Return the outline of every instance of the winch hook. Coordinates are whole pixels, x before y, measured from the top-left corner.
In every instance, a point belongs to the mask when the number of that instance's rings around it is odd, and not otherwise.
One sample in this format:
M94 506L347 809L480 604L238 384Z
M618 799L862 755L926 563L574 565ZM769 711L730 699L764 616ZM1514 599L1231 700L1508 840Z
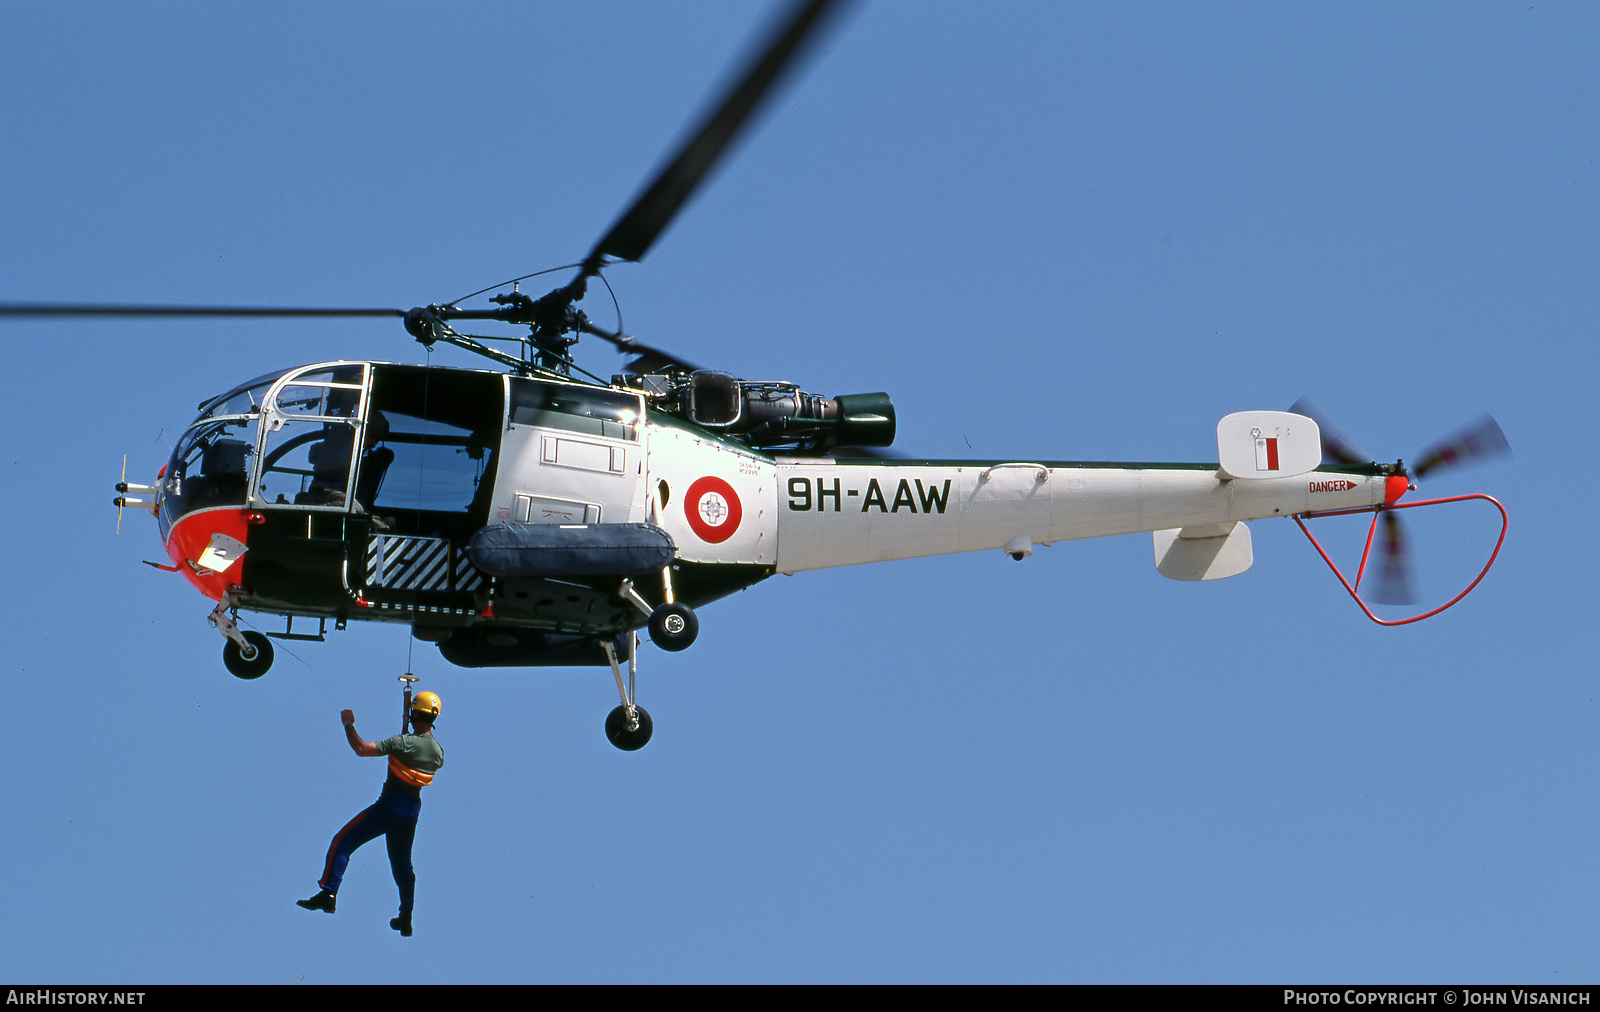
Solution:
M397 677L399 681L404 683L402 723L401 731L402 735L408 732L410 719L412 698L413 694L412 685L421 678L409 672Z

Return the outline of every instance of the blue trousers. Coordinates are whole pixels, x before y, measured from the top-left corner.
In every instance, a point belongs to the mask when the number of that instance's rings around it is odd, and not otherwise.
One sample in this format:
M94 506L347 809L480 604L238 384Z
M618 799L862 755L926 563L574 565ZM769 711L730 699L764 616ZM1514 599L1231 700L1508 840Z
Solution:
M415 876L411 860L411 852L421 805L419 798L386 785L376 802L356 816L335 835L329 849L320 887L336 895L351 856L355 850L379 836L385 836L393 876L399 891L401 912L411 912L414 901Z

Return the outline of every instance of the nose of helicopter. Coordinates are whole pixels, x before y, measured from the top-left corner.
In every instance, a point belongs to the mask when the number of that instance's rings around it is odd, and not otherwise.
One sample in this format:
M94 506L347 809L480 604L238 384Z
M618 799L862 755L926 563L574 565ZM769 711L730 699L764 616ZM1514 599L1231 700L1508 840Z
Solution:
M248 510L212 509L189 514L175 521L168 535L166 549L174 564L190 583L211 600L219 600L232 584L240 583L241 559L246 549L247 534L253 515Z

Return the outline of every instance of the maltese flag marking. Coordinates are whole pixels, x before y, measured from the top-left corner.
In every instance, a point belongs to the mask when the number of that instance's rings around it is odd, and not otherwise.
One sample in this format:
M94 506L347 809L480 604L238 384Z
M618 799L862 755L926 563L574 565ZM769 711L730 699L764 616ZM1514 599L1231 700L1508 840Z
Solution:
M1257 437L1255 441L1256 455L1256 470L1261 471L1273 471L1279 469L1278 437Z
M731 538L738 529L742 519L742 504L735 490L725 481L714 476L704 476L690 485L685 497L685 515L692 530L700 539L710 544L719 544Z

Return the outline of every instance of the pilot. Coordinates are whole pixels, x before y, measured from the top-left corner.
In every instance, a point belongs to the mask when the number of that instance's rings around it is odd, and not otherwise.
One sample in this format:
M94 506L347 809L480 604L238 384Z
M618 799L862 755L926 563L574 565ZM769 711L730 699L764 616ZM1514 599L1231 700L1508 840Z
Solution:
M312 467L312 479L308 490L295 496L296 505L323 505L342 506L345 502L345 490L348 484L354 432L350 425L330 423L325 425L322 438L308 448L307 455Z
M386 439L390 431L390 422L381 412L373 412L373 416L367 424L363 439L363 452L360 459L360 471L357 479L356 500L363 508L370 509L380 490L385 476L395 457L394 451L380 444Z
M348 426L329 424L323 439L309 448L308 456L314 470L309 490L297 496L296 504L341 506L345 504L345 489L348 483L354 431ZM356 491L356 500L364 508L370 507L395 456L392 450L381 444L389 434L390 424L382 412L375 412L368 423L362 440L361 469Z
M337 892L352 853L359 847L381 835L385 836L389 858L400 899L399 916L391 920L391 927L407 937L411 936L415 881L411 858L412 844L421 807L420 793L443 765L443 750L430 733L440 711L440 698L432 692L420 692L412 700L410 715L411 731L374 744L361 739L354 728L354 713L347 709L340 712L348 741L358 757L388 756L388 776L377 801L356 816L333 837L327 856L318 894L296 903L306 909L335 913Z

